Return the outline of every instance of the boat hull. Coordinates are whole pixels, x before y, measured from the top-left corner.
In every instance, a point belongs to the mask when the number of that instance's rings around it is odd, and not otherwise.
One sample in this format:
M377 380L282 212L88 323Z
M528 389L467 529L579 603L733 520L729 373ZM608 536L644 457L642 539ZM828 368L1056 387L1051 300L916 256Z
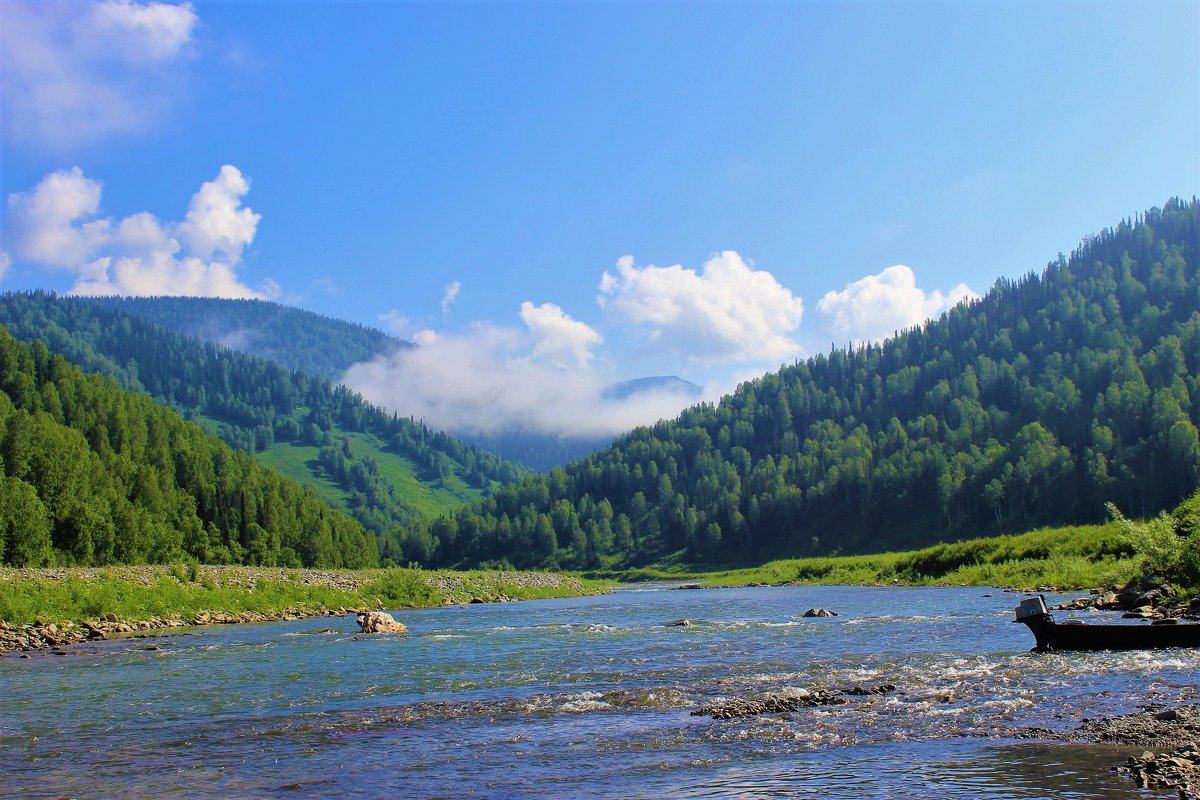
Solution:
M1121 624L1057 624L1051 619L1020 619L1034 634L1037 644L1035 650L1042 652L1056 650L1128 650L1200 647L1200 624L1145 624L1141 623Z

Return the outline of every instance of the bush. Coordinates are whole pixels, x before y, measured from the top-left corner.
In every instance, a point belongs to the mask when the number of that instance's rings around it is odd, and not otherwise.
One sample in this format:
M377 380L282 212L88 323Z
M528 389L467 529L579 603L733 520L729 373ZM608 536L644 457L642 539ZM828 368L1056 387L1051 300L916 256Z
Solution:
M1137 556L1139 568L1144 575L1153 576L1184 587L1192 588L1200 586L1200 537L1196 531L1194 518L1188 516L1192 509L1184 507L1194 502L1196 495L1177 510L1183 509L1183 525L1179 517L1163 512L1153 519L1145 521L1133 521L1125 518L1113 504L1108 504L1107 508L1114 521L1119 524Z
M1200 489L1188 499L1183 502L1173 511L1172 515L1175 521L1176 530L1180 535L1191 537L1200 533Z
M426 579L427 573L417 569L405 568L388 568L379 579L366 585L361 589L364 595L378 597L387 607L428 607L440 605L443 597Z

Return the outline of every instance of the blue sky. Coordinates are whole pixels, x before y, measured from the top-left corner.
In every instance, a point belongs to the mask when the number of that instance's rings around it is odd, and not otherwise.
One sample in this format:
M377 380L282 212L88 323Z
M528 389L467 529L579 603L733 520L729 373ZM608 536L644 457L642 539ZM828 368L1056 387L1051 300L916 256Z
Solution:
M1082 237L1200 185L1200 4L1051 2L543 3L48 3L5 0L0 6L3 223L0 287L102 293L257 295L386 329L422 343L426 363L376 364L355 372L356 387L379 401L459 428L489 401L519 421L531 405L565 404L615 430L652 408L610 420L580 398L606 382L656 374L678 374L719 393L742 379L838 344L886 336L1006 277L1039 269ZM573 430L571 422L539 420L553 430Z

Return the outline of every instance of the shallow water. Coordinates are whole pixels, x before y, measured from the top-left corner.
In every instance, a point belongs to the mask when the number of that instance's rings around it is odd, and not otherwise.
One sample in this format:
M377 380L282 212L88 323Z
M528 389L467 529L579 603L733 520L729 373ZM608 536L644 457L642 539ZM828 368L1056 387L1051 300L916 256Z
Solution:
M664 587L638 587L599 597L394 612L412 631L407 637L357 635L353 618L215 627L180 635L94 644L65 657L0 658L0 797L167 797L360 798L757 797L1102 798L1171 796L1140 790L1108 769L1132 751L1126 747L1065 745L1025 739L1033 728L1071 731L1085 718L1131 711L1144 704L1194 702L1200 694L1200 652L1184 651L1031 655L1032 634L1009 621L1018 595L980 589L805 587L670 591ZM787 713L720 721L690 713L713 702L778 692L867 686L894 683L897 692ZM837 618L804 619L803 611L816 605L836 609ZM679 617L693 621L691 627L665 627Z

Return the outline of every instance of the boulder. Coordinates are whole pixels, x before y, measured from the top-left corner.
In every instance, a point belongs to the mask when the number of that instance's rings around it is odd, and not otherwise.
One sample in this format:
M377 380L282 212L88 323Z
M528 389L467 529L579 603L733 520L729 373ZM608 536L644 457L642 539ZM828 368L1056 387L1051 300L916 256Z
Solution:
M1118 601L1121 608L1131 609L1147 605L1157 605L1175 596L1174 589L1152 577L1143 577L1130 582L1118 594Z
M832 611L824 608L811 608L805 612L804 611L803 617L809 618L810 617L831 617L838 616L837 612Z
M692 625L691 621L687 619L679 619L665 624L666 627L688 627Z
M407 627L398 622L389 614L379 611L364 611L357 614L357 621L364 633L407 633Z
M1130 610L1123 614L1121 618L1136 619L1149 619L1157 616L1154 610L1150 605L1145 605Z
M105 631L97 625L86 620L82 622L83 627L87 629L87 635L89 639L105 639L106 635Z

